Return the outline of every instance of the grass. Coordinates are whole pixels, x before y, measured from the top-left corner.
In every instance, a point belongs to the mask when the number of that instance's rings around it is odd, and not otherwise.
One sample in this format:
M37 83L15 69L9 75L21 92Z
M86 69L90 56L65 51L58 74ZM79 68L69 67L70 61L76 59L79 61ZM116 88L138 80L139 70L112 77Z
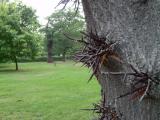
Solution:
M88 108L92 108L92 103L98 102L99 98L99 94L100 89L98 83L93 79L88 85L87 81L90 75L88 68L80 67L80 65L76 65L72 62L65 62L67 63L59 62L55 63L57 64L37 63L23 63L19 64L20 68L18 72L14 70L14 64L0 64L0 120L90 120L93 116L92 112L84 111L79 109Z

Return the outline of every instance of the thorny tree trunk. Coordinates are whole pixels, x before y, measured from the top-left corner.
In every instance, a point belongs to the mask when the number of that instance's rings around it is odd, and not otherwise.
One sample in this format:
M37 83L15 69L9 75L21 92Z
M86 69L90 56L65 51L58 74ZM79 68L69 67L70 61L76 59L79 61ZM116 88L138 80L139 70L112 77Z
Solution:
M110 31L112 32L108 38L114 41L120 41L119 50L118 51L124 61L132 64L136 67L144 70L148 69L150 71L155 71L156 69L160 69L160 0L82 0L83 7L86 18L87 26L88 31L96 29L100 36L105 36ZM121 76L109 76L109 78L105 75L100 75L99 82L106 97L106 101L109 105L110 102L114 104L118 110L122 112L126 120L160 120L160 100L159 93L156 92L155 97L150 98L146 98L140 102L137 100L135 101L129 100L128 96L113 102L113 99L129 91L130 87L127 83L130 80L123 81ZM107 67L103 67L102 71L129 71L126 66L110 60ZM159 87L155 90L160 92Z

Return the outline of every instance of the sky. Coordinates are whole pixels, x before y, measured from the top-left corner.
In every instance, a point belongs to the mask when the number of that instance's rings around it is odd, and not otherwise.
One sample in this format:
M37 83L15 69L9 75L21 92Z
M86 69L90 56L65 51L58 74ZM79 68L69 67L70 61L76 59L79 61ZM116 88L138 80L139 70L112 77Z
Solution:
M21 1L28 6L29 6L36 10L36 14L38 17L38 19L41 25L45 25L47 23L47 19L46 18L52 14L55 10L62 9L63 7L63 5L56 7L60 1L61 0L10 0L11 2L14 1ZM83 10L80 9L81 12L80 12L83 16ZM70 4L67 6L71 6L74 4Z
M36 14L38 17L40 24L45 25L45 24L47 21L46 22L46 17L50 15L57 9L59 8L55 8L59 2L61 0L21 0L23 3L27 5L32 7L32 8L36 10Z

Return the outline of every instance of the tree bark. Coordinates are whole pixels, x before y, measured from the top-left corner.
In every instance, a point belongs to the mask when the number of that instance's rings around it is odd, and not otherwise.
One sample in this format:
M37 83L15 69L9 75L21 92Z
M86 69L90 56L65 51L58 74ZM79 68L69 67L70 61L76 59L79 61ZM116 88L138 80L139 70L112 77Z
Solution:
M53 54L53 30L52 32L49 26L50 20L48 17L48 22L46 26L46 31L47 45L48 58L47 61L48 63L52 63L53 61L52 54L53 56L52 52Z
M18 65L17 57L15 55L15 59L14 57L15 60L16 70L17 72L19 70Z
M141 70L147 71L146 70L154 72L158 69L160 71L160 14L160 0L145 0L146 2L143 0L82 0L83 7L85 15L87 26L87 31L92 31L96 30L99 36L107 37L113 41L119 41L119 47L117 51L118 53L123 59L127 63L131 63L135 67ZM119 75L120 76L114 76L100 75L98 80L101 86L106 99L105 99L107 104L113 104L117 110L121 111L124 116L124 120L160 120L160 89L159 85L153 93L154 97L146 98L143 101L139 102L139 100L131 100L127 97L121 98L114 102L115 98L129 91L130 89L129 79L123 81L123 76ZM120 64L115 61L110 59L106 66L100 69L104 72L108 72L131 71L126 65ZM106 120L106 118L103 119Z
M62 56L63 58L64 63L66 60L66 51L64 51Z
M48 54L48 61L47 59L48 63L52 63L53 61L52 55L53 49L53 42L54 41L50 40L50 38L48 38L47 48Z

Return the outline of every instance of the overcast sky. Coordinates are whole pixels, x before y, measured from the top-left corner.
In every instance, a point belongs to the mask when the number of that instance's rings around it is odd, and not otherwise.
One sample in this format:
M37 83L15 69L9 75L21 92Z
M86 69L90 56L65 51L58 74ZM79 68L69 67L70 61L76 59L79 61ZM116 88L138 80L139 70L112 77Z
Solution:
M50 15L55 11L53 10L57 10L55 8L60 0L21 0L23 3L29 6L30 6L37 11L36 13L39 18L40 23L44 25L46 22L45 18Z

